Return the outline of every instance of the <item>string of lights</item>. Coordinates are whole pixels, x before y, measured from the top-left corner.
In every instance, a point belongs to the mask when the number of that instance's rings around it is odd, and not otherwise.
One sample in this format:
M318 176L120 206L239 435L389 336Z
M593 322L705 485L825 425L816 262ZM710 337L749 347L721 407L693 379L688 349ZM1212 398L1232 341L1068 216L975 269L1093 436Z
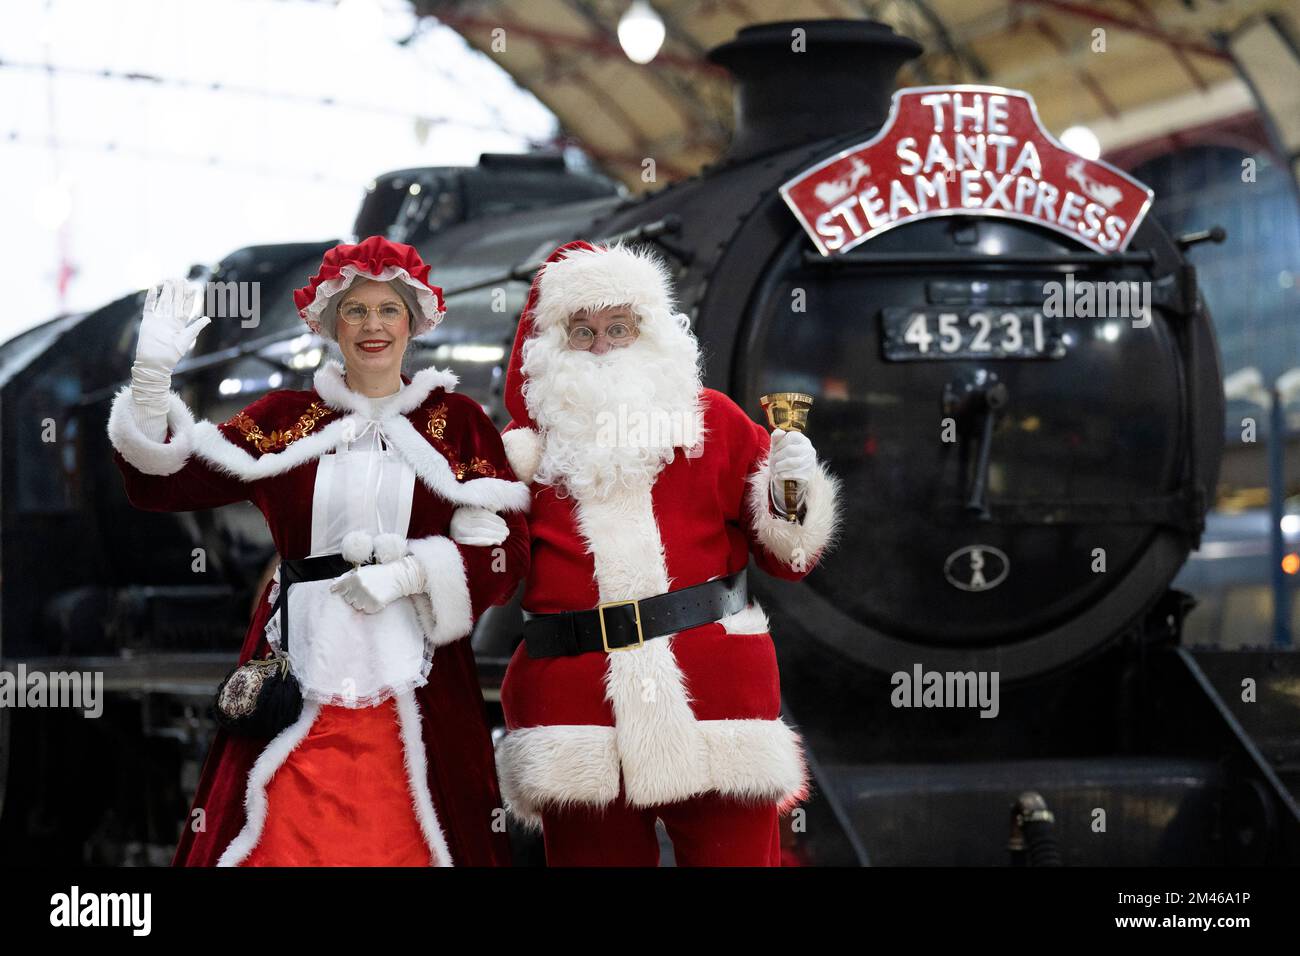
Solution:
M0 60L0 69L29 71L52 77L96 78L121 82L147 83L151 86L224 93L258 99L405 119L429 129L442 126L451 126L479 132L502 133L504 121L483 123L472 119L417 113L376 104L343 101L334 97L266 90L237 84L201 81L136 71L71 67L52 63ZM21 129L10 129L0 134L0 143L63 150L112 154L145 160L164 161L236 171L277 178L309 179L319 183L348 186L354 184L353 180L330 176L319 170L307 173L299 167L277 168L258 163L235 161L211 155L196 155L130 146L113 139L97 142L71 140L65 137L23 133ZM544 145L529 139L530 148Z
M141 166L162 172L171 167L240 179L273 183L271 190L288 196L298 187L319 187L316 194L343 197L361 190L367 177L344 175L340 168L307 160L297 150L257 149L259 129L285 114L308 115L338 126L367 120L372 127L397 126L395 146L407 129L418 148L431 138L460 144L482 141L484 149L502 148L501 136L527 149L553 147L553 119L545 130L527 109L518 116L492 97L491 90L519 99L519 86L492 80L499 69L434 17L416 15L412 6L391 0L295 0L308 6L334 9L324 15L326 38L342 33L349 48L409 76L400 99L378 94L369 102L353 83L324 84L296 89L296 80L259 85L257 76L218 67L214 75L196 64L134 63L115 55L112 65L78 46L55 16L65 10L61 0L43 0L43 21L16 47L11 36L0 54L0 81L7 90L43 90L44 116L16 110L0 123L0 154L39 172L31 203L33 220L47 231L55 246L53 263L43 277L55 287L59 311L66 310L70 282L80 273L74 252L85 226L73 212L78 191L96 189L98 163L123 161L112 176L150 176ZM247 116L246 148L196 137L142 137L137 124L111 124L106 128L69 123L68 104L83 97L89 85L106 110L128 116L145 113L155 98L171 107L172 98L193 102L195 115ZM452 67L469 62L468 72Z
M135 71L114 70L109 68L81 68L49 63L0 60L0 70L8 69L43 73L51 77L63 76L146 83L156 86L198 91L219 92L298 105L308 105L361 112L370 115L391 116L435 126L454 125L479 132L500 133L503 129L502 122L483 122L472 119L419 113L372 103L340 100L332 96L267 90L219 81L202 81Z
M56 136L26 135L18 130L10 130L0 138L0 145L15 145L49 149L59 152L95 152L151 161L161 161L250 173L261 177L291 179L299 181L306 179L318 183L359 188L356 178L330 177L321 171L307 172L300 167L288 168L277 168L255 163L231 160L213 155L203 156L177 153L131 146L113 140L97 142L73 140Z

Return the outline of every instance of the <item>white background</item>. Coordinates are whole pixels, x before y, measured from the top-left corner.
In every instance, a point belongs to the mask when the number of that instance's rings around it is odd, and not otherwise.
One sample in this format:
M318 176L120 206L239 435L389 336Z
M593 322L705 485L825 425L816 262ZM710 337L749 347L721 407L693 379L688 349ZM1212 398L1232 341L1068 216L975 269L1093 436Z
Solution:
M406 0L117 0L2 0L0 11L0 259L3 265L0 342L63 311L87 310L250 244L347 238L367 182L383 171L421 165L473 165L482 151L519 152L554 139L555 117L486 56L473 51L451 30L427 18L406 47L396 43L417 28ZM61 297L58 282L64 262L75 269ZM130 81L127 72L158 78Z

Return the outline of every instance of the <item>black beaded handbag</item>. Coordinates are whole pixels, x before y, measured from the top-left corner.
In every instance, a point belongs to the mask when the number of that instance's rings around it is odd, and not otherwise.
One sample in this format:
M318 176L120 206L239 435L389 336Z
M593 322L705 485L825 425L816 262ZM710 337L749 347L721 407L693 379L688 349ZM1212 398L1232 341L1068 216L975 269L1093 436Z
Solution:
M235 735L267 738L276 736L299 718L303 704L301 689L289 666L288 593L291 585L305 581L333 578L347 572L354 566L339 554L296 560L282 560L280 568L280 588L273 612L280 615L280 654L271 652L266 658L247 662L234 668L219 685L212 708L214 717L219 726Z

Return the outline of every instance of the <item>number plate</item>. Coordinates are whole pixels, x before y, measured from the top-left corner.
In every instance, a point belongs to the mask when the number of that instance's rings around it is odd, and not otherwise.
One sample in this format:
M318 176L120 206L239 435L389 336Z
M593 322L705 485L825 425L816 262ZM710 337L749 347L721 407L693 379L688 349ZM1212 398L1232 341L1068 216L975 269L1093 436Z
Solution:
M954 359L1027 359L1062 358L1065 354L1059 318L1044 316L1040 308L993 306L958 308L913 308L891 307L882 310L882 343L884 358L890 361L904 361Z

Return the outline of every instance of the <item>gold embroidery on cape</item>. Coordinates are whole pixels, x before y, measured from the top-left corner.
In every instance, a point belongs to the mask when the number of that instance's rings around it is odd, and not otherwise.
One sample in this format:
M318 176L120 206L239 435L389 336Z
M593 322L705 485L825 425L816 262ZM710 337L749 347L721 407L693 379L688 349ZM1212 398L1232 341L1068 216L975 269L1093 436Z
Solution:
M262 453L279 451L312 432L319 421L331 412L322 402L313 402L293 426L282 431L274 430L268 435L243 411L238 412L229 422L238 429L245 439Z
M458 481L463 481L469 472L488 477L496 477L496 471L493 465L485 459L475 456L468 464L461 462L455 462L452 458L454 475Z
M441 403L428 411L427 432L437 443L437 447L447 461L457 481L463 481L468 473L491 477L496 477L496 469L488 460L476 456L468 463L460 462L453 451L446 443L445 430L447 425L448 407L446 403Z
M440 440L444 439L444 433L447 422L448 409L445 402L428 411L428 422L426 428L430 436Z

